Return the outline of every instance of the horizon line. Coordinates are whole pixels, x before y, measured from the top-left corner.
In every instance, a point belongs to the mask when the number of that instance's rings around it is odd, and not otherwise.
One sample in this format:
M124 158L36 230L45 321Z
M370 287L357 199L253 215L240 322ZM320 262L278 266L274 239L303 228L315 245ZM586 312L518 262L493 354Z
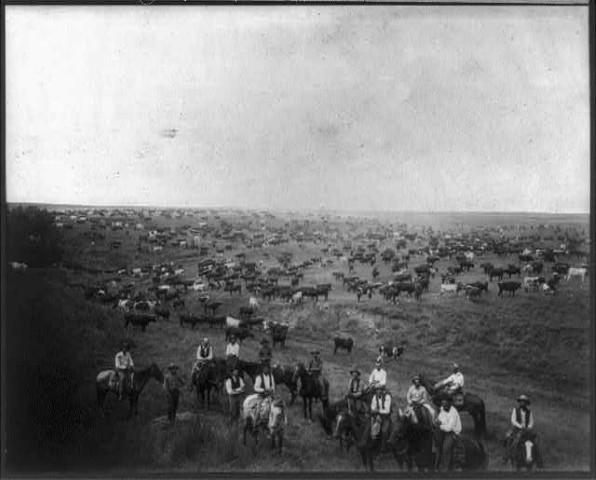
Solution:
M506 211L492 210L488 211L478 210L413 210L409 209L403 210L347 210L320 208L288 208L221 206L177 205L155 205L138 203L122 204L88 204L66 203L38 202L12 202L6 201L7 206L14 206L23 205L30 206L88 208L95 209L108 209L133 208L140 209L201 210L231 210L277 212L318 213L323 215L328 214L426 214L472 214L495 215L509 214L510 215L590 215L591 211L585 212L559 212L537 211Z

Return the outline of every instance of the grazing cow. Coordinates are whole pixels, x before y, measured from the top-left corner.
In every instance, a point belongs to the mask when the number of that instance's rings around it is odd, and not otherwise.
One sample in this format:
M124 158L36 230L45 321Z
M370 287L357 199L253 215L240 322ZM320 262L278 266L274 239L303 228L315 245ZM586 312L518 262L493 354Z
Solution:
M379 347L379 354L386 357L396 359L403 354L404 350L404 346L399 346L394 342L387 342Z
M555 273L557 273L561 275L567 275L568 271L570 267L569 264L565 263L556 263L551 267L551 271Z
M574 277L578 277L581 278L582 282L583 283L586 276L588 272L587 273L587 268L583 267L578 268L574 267L570 267L567 273L566 280L567 281Z
M504 269L504 273L508 274L508 278L511 278L512 275L517 274L519 278L520 274L521 275L521 268L512 264L510 264Z
M351 337L345 338L335 337L334 340L334 355L336 354L338 349L344 349L350 354L352 350L354 343L353 339Z
M538 290L540 285L544 283L545 283L545 281L543 277L525 277L523 280L523 285L525 292L529 292L530 290L534 291Z
M198 323L203 323L207 320L206 319L205 317L196 316L192 314L186 313L179 313L179 322L181 327L183 327L185 323L190 325L193 330Z
M151 322L156 322L156 316L151 314L147 314L125 313L125 323L124 328L127 328L129 324L133 325L135 327L141 327L142 331L146 331L147 325Z
M483 269L484 273L488 275L490 271L494 268L494 265L491 263L484 263L479 266Z
M484 291L488 293L488 282L483 282L477 281L475 282L474 282L466 284L466 288L469 287L479 288L480 292Z
M440 295L442 295L446 293L454 293L457 295L462 288L463 288L463 284L460 282L456 283L458 284L441 284L440 289Z
M243 326L239 327L226 327L225 332L225 341L227 342L233 334L237 338L240 343L247 338L254 338L254 335L251 330Z
M481 289L474 286L468 285L465 287L466 297L469 301L470 300L474 298L479 298L481 294L482 290Z
M225 315L217 316L209 315L211 316L206 317L208 323L210 328L213 328L218 327L223 328L226 324L227 317Z
M497 283L498 287L498 296L502 297L504 292L509 292L511 297L515 295L515 291L521 288L521 282L517 281L501 281Z

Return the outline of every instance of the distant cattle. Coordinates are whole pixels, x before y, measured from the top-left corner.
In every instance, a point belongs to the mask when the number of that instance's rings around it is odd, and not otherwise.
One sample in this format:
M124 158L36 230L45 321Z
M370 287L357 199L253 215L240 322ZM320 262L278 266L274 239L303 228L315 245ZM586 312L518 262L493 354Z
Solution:
M274 323L271 325L270 330L272 341L272 348L278 343L285 349L285 344L287 337L288 329L289 329L288 325Z
M496 267L489 270L488 275L491 282L493 281L493 278L497 278L500 282L503 278L504 272L504 268Z
M11 269L14 271L19 272L24 272L27 270L28 266L26 263L20 262L10 262Z
M572 278L576 277L581 278L582 282L583 282L588 272L587 273L587 268L583 267L578 268L574 267L570 267L568 271L567 272L566 281L568 281Z
M511 297L515 295L515 291L521 288L521 282L517 281L500 281L502 282L498 282L498 296L502 297L503 296L503 292L509 292Z
M334 354L336 354L338 349L343 349L347 351L349 353L351 353L354 343L353 339L351 337L345 338L335 337L334 340Z
M520 276L521 275L521 271L520 267L517 266L512 264L510 264L504 269L504 273L508 274L508 277L511 278L511 276L516 274L516 275Z
M442 295L448 293L453 293L458 294L461 289L463 288L463 284L459 283L455 284L441 284L440 289L440 295Z
M393 342L387 342L379 347L379 355L387 357L396 359L403 354L404 350L404 346L399 346Z
M480 288L469 285L468 284L465 288L465 292L467 300L468 299L479 298L481 294L482 290Z
M536 291L538 290L540 285L544 283L545 283L545 281L544 277L539 277L535 276L537 277L525 277L523 280L523 286L525 291L527 292L532 291Z
M125 316L125 321L124 328L128 328L128 325L132 325L135 327L140 327L144 332L148 324L152 322L156 322L156 316L151 314L126 313Z
M208 318L186 313L181 313L177 316L179 316L179 321L181 328L186 324L190 325L193 330L197 324L202 323L206 323Z

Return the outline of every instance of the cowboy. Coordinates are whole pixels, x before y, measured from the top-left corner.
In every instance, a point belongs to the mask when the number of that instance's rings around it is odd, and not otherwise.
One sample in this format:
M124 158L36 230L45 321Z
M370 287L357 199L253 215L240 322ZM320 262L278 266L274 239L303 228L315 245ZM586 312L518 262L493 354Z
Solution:
M308 373L312 376L314 381L319 385L322 398L325 394L325 386L323 381L322 370L323 363L320 357L320 351L316 350L312 350L310 354L314 357L309 361Z
M439 382L435 385L435 389L441 388L445 388L445 392L451 397L456 393L461 393L463 389L464 385L464 377L462 373L458 364L455 362L452 366L453 372L450 376L443 380Z
M361 372L355 367L350 370L352 377L349 382L348 388L347 399L347 403L348 413L355 414L362 410L362 406L363 404L361 399L363 394L363 386L360 378Z
M261 374L257 375L254 385L254 391L259 394L259 400L257 404L257 424L261 422L267 422L269 412L270 408L271 398L275 392L275 383L274 378L271 372L269 363L267 361L263 361Z
M225 383L226 392L227 392L229 400L230 416L230 423L238 422L237 421L240 415L241 398L245 388L245 384L239 373L239 369L236 365L232 370L231 376L228 377Z
M505 461L509 458L514 458L515 451L519 443L528 440L534 443L536 462L539 468L543 468L541 456L537 444L537 436L533 429L534 425L534 416L529 408L530 400L524 393L517 398L518 406L512 410L511 419L512 429L507 433L505 441L506 453Z
M386 450L386 444L388 435L391 425L391 397L384 385L377 385L375 394L371 402L371 432L374 432L376 427L375 424L380 424L380 428L378 430L381 436L381 451Z
M259 359L261 363L265 362L269 364L270 364L271 359L272 355L272 351L267 338L263 338L260 342L261 346L258 353Z
M134 371L134 364L129 349L129 342L123 342L122 347L122 351L118 352L115 357L115 361L116 381L118 385L118 399L122 400L124 389L127 388L132 387L132 375Z
M425 414L421 407L426 406L427 409L430 404L428 390L421 384L419 375L415 375L412 379L412 383L407 392L406 397L407 405L412 408L418 419L421 419Z
M371 373L369 377L369 386L372 388L376 388L377 386L381 386L386 387L386 379L387 375L385 370L382 367L382 358L378 357L375 362L375 368Z
M452 456L453 448L462 429L461 422L458 412L453 406L450 398L446 398L441 401L441 409L435 422L438 427L436 432L437 448L437 454L435 465L441 471L450 470L452 467Z
M233 333L230 337L229 342L226 346L226 361L228 365L232 368L237 365L239 357L239 350L240 346L235 335Z
M164 389L168 395L168 419L170 422L174 422L176 417L176 413L179 401L180 391L184 385L184 380L178 376L178 366L171 362L168 367L169 373L165 375L164 384Z

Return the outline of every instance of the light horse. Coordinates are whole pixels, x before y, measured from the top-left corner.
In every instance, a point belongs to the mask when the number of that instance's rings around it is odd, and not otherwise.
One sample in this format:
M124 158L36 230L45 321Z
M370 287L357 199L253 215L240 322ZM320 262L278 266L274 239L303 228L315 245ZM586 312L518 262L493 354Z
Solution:
M256 456L259 438L259 433L262 429L271 439L271 449L275 448L277 443L278 453L282 454L284 432L284 428L287 424L287 409L285 403L280 399L273 400L269 399L263 400L268 402L267 426L265 427L262 423L258 422L259 394L253 394L246 397L243 403L242 414L242 418L244 423L243 434L243 444L246 445L246 437L248 432L254 439L253 452Z
M123 390L123 394L129 398L129 417L138 413L138 401L140 394L148 382L151 378L155 379L158 383L163 383L164 379L163 373L154 362L148 367L132 374L132 384ZM103 412L105 399L108 393L111 392L118 395L118 389L117 385L110 385L110 379L117 373L113 370L104 370L97 375L96 380L97 403Z

